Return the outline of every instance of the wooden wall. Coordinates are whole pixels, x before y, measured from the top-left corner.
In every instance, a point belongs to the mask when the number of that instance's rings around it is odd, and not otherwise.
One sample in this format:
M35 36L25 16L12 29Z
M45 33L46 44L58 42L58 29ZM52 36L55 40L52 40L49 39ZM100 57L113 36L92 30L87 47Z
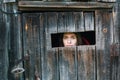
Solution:
M107 80L111 79L110 73L111 74L110 62L111 58L110 51L110 47L113 42L113 34L110 33L113 32L113 24L112 11L110 10L94 10L96 11L91 11L71 12L53 12L33 13L25 13L21 16L23 16L23 40L24 54L26 54L29 50L30 56L30 60L25 62L24 65L26 71L25 72L25 78L27 78L30 80L34 80L35 73L37 72L39 76L42 80L93 80ZM79 46L71 48L60 47L56 48L52 48L51 41L51 35L52 33L71 32L84 32L87 31L95 31L96 33L96 44L94 45Z
M119 80L120 76L119 71L120 73L119 58L120 54L119 53L120 45L119 47L120 40L119 34L120 35L119 29L120 31L119 22L119 3L115 3L115 9L113 10L97 10L93 11L67 12L50 12L28 13L24 13L21 15L11 15L0 12L0 19L1 17L0 24L0 76L1 80L31 80L35 80L36 76L42 80ZM79 32L90 31L88 30L92 31L91 30L96 32L96 44L94 45L81 46L70 48L66 48L62 47L58 48L52 48L51 45L51 33L67 32L70 31L75 32ZM19 75L18 79L11 73L11 71L15 65L16 60L21 59L21 57L25 57L24 56L29 53L30 55L29 59L28 59L24 61L20 65L20 67L24 67L25 71L24 73ZM9 9L6 11L10 11ZM10 9L10 4L9 7Z

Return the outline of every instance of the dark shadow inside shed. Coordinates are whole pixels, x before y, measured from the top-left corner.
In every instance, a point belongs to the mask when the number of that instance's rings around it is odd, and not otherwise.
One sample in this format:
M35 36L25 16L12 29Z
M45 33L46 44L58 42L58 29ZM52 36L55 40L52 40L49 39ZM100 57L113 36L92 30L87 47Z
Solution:
M82 36L82 42L84 42L80 45L95 45L96 41L95 40L95 31L87 31L85 32L72 32L75 33L80 34L81 38ZM52 47L65 47L63 46L62 37L64 36L61 36L65 33L55 33L51 34L51 39ZM79 45L78 44L78 46L79 46Z

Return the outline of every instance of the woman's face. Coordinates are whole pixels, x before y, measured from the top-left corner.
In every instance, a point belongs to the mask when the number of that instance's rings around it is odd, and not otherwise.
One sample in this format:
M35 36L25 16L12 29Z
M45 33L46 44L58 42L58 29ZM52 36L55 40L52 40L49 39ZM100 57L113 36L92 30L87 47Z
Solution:
M76 34L72 33L65 33L63 36L63 41L64 47L75 46L77 45L77 38Z

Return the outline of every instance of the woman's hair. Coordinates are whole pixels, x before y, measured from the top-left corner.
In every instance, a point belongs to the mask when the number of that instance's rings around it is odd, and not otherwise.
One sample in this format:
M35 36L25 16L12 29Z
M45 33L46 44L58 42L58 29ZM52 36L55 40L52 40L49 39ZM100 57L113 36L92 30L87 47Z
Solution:
M81 33L73 33L76 35L77 39L77 46L82 44L82 38L80 34Z
M81 35L79 33L71 32L70 33L74 33L76 36L77 37L77 45L76 46L81 45L82 44L82 38ZM61 35L60 35L60 41L59 42L60 47L64 47L64 44L63 44L63 36L65 33L61 33ZM67 32L66 32L67 33Z

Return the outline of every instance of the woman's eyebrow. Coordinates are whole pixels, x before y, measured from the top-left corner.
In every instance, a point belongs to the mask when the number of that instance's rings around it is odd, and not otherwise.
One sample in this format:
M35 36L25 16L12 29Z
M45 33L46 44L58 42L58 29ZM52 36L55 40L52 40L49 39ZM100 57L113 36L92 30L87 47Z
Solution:
M66 36L63 36L63 38L67 38L69 36L64 35Z

